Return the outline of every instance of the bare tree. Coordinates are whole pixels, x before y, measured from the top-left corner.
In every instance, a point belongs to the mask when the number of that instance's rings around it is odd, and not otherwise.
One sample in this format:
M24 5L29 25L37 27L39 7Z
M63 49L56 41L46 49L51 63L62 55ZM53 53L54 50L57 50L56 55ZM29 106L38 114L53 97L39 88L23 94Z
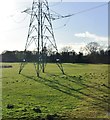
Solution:
M85 47L85 51L86 50L88 54L94 53L99 51L101 46L96 42L92 42L88 43Z
M65 46L62 48L61 49L62 52L67 52L72 51L72 47L70 46Z

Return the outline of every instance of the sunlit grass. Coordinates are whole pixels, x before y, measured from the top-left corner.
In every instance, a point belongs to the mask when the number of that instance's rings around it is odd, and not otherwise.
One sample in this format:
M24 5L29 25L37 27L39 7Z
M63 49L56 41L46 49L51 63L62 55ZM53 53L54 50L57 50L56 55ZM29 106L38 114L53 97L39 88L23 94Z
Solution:
M14 66L11 68L7 68L3 69L3 77L2 75L3 83L3 97L3 117L4 119L9 118L36 118L36 120L39 116L45 119L47 115L58 115L61 120L61 118L65 119L82 118L107 118L107 112L108 108L109 98L108 91L109 93L108 80L108 65L101 64L97 65L93 64L63 64L66 75L62 75L61 71L59 69L56 65L57 64L48 64L45 73L41 73L39 78L37 78L33 64L29 63L31 64L26 65L21 74L18 74L19 68L19 64L17 63L4 63L4 65L10 65ZM9 103L10 104L14 105L14 107L10 109L6 107ZM36 112L35 113L34 108L40 108L38 109L42 112Z

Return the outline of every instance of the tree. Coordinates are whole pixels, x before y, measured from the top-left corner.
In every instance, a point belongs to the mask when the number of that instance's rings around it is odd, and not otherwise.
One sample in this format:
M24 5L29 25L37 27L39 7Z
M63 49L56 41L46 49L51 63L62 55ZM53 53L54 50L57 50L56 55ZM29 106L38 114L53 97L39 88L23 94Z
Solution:
M83 63L83 53L79 52L78 56L77 54L77 58L76 62L79 63Z
M90 54L95 53L99 51L100 47L100 45L96 42L91 42L87 44L85 48L89 55Z
M70 46L64 46L61 50L61 52L68 52L72 50L72 47Z

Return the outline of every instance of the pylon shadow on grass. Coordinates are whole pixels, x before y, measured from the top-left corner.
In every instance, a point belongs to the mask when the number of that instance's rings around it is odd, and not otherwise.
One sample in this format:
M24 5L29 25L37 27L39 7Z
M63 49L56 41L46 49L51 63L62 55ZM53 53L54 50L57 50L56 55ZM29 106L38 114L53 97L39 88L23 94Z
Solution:
M77 78L75 78L71 76L68 76L68 80L72 82L74 82L80 85L85 86L85 88L94 88L92 89L97 90L106 94L109 94L108 90L105 90L101 88L95 87L97 86L101 85L93 82L91 82L89 80L89 84L92 83L90 84L95 84L96 86L86 84L82 82L82 80L77 80L79 79ZM83 78L83 80L83 82L84 80ZM86 81L85 80L85 82L86 82Z
M71 92L65 90L60 88L61 87L57 85L59 84L55 81L52 81L45 78L40 77L36 79L34 76L29 76L22 74L23 76L29 79L36 81L36 82L43 83L43 84L48 86L54 89L66 94L74 97L80 100L84 99L80 97L80 96L72 94ZM62 86L63 86L63 85L62 84Z
M95 86L86 84L81 81L85 81L86 83L86 80L82 79L84 80L79 80L79 77L73 76L72 76L65 74L65 78L67 78L63 80L69 80L71 82L75 83L79 85L82 85L84 87L81 89L88 88L94 88L94 89L104 93L108 94L110 93L106 90L96 87L97 86L101 85L100 84L88 81L90 82L89 83L97 85ZM49 74L48 75L52 76L59 77L59 75ZM104 86L109 89L110 89L110 87L109 87L105 85L102 86ZM80 88L79 90L81 90Z
M74 80L68 79L68 77L65 77L67 78L62 80L70 80L68 81L73 82L77 84L77 85L81 85L83 87L79 89L75 89L64 85L60 84L61 86L66 87L71 90L75 91L83 95L96 99L101 101L104 102L110 103L108 100L104 100L91 95L85 93L80 91L81 90L86 88L95 88L93 89L98 90L105 93L107 91L104 91L93 86L88 85L83 83L82 81L81 83L81 79L79 82L76 81L77 80L79 79L77 77L76 80L75 79L74 77ZM87 90L93 93L93 91L91 91L88 89ZM106 94L108 94L107 92ZM95 96L95 93L94 94Z
M27 78L43 84L48 86L52 88L53 89L57 90L61 92L71 96L77 98L77 99L82 101L83 100L87 102L90 102L86 100L83 96L85 96L91 98L96 101L96 100L100 103L96 103L95 105L100 107L104 110L108 111L108 107L109 101L99 98L93 95L90 95L81 91L80 92L80 88L79 90L72 87L70 87L66 85L59 83L57 79L53 80L48 79L43 77L35 78L35 76L29 76L22 74L23 76ZM83 85L84 89L86 88L84 86L89 87L91 87L85 84L81 83L80 82L80 85ZM68 78L67 80L68 80L72 82L76 82L74 81L73 81L72 80ZM79 95L75 95L75 93L81 94L81 96ZM77 81L77 84L79 84L79 83Z

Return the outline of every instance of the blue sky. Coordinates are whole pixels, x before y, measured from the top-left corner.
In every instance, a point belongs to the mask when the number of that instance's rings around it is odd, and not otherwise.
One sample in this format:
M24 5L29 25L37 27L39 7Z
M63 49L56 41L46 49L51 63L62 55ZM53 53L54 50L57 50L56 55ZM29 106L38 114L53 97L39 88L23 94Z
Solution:
M64 46L71 46L74 50L78 52L79 51L81 46L83 47L84 46L88 43L92 41L94 41L100 43L103 47L107 46L108 39L108 5L105 5L105 6L86 12L79 14L76 15L69 18L62 19L58 20L52 22L53 24L54 31L56 40L59 50ZM0 7L0 12L1 16L0 23L1 30L0 31L2 33L0 37L0 52L4 51L5 50L24 50L24 48L28 31L30 16L25 13L21 13L21 11L29 7L31 7L32 0L27 0L25 3L25 0L10 0L10 1L6 6L5 2L1 2ZM62 15L66 15L76 13L86 9L92 8L106 3L104 2L59 2L58 4L54 2L55 3L50 4L50 9ZM4 10L4 5L8 8ZM63 25L66 24L66 26Z
M60 39L62 43L68 44L73 46L73 49L78 49L75 47L79 47L78 48L82 45L82 46L92 41L94 41L98 42L102 45L103 45L107 44L108 28L108 9L106 5L105 6L89 11L84 13L78 14L70 18L70 19L66 27L64 27L55 32L58 36ZM53 8L56 9L58 11L63 11L62 14L67 14L76 13L85 9L91 8L99 5L104 4L104 3L97 2L99 3L84 2L73 3L73 2L71 3L65 3L61 5L59 9L57 8ZM75 34L85 34L86 36L89 35L89 37L82 37ZM97 40L96 41L95 36L97 37L101 37L105 39L105 41L101 39ZM65 20L67 19L59 21L60 23L61 24L65 24L62 22L65 22L69 19ZM67 34L67 36L61 36L62 33L63 35ZM57 5L56 7L58 7ZM66 9L63 9L64 8Z

